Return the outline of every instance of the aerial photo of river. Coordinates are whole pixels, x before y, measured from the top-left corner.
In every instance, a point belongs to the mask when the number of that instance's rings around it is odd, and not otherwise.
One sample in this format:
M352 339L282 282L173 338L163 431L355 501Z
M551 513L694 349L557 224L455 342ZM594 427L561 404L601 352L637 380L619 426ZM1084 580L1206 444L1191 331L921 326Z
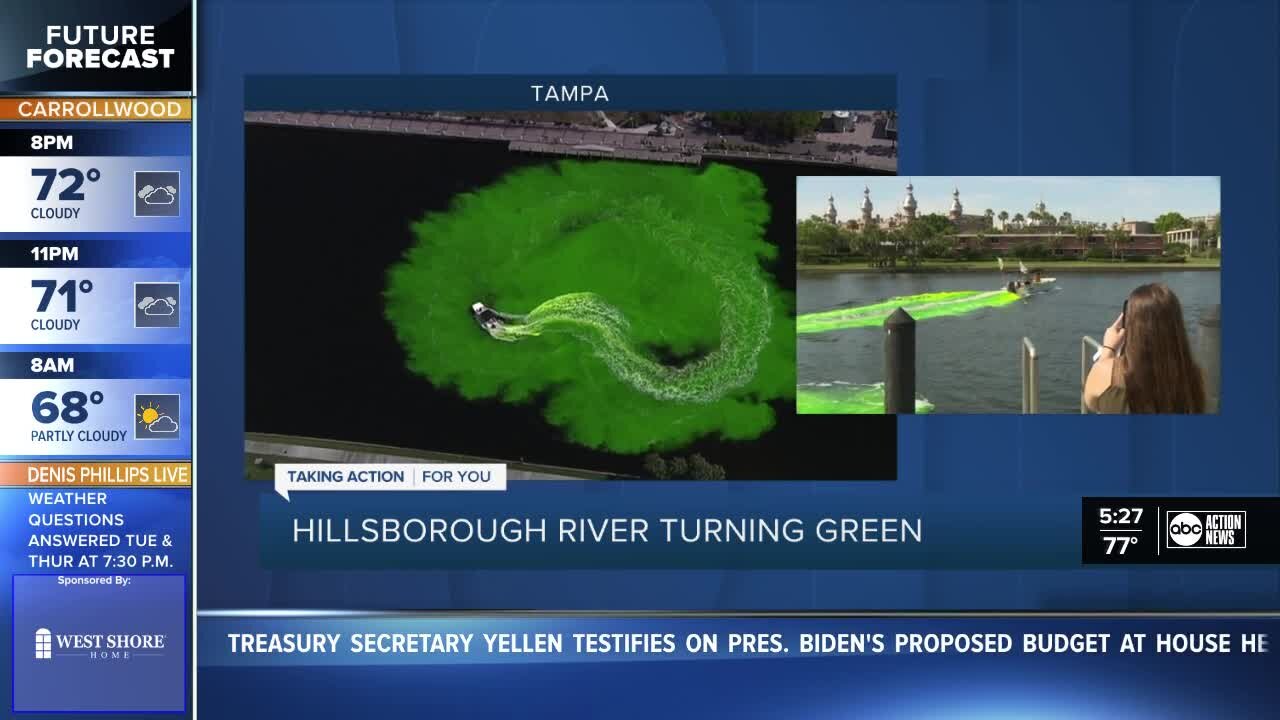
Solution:
M574 470L592 476L647 476L646 456L705 458L732 479L892 477L896 424L865 417L857 430L883 448L853 467L837 449L849 423L794 414L793 251L794 182L811 165L730 160L697 165L574 159L517 152L498 142L253 124L246 126L246 301L251 308L292 307L285 322L269 312L246 315L246 431ZM475 301L509 313L509 332L497 340L473 318ZM613 318L610 301L627 321L585 327L592 318ZM763 345L756 353L738 353L748 340ZM679 291L704 293L700 302L685 301ZM693 212L699 196L714 213ZM722 324L747 337L727 337ZM682 332L691 339L664 346ZM721 301L715 289L736 293Z

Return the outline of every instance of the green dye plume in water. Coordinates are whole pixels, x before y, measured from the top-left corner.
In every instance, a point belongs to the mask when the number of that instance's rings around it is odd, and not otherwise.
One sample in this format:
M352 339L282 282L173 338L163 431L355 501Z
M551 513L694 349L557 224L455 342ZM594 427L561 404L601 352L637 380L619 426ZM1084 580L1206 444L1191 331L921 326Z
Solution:
M816 333L849 328L879 326L897 307L902 307L918 321L938 317L962 315L984 308L1005 306L1017 302L1020 297L1003 289L988 291L973 290L936 292L894 298L870 305L852 308L844 308L802 315L797 318L797 332L801 334Z
M771 318L768 312L767 294L753 299L750 283L725 283L720 346L704 356L680 366L662 365L631 344L629 322L620 311L593 293L572 293L549 299L525 316L504 316L509 322L492 335L500 340L515 341L561 330L576 334L590 344L595 355L603 361L618 379L639 391L660 400L713 404L731 391L747 384L755 373L757 356L767 340Z
M884 383L878 383L871 385L806 385L797 389L796 406L798 414L884 414ZM914 410L918 414L931 413L936 407L926 399L917 397Z
M741 441L759 436L775 424L769 401L794 397L795 335L790 331L791 295L781 292L761 264L775 257L777 249L763 239L769 212L758 177L721 164L703 169L610 162L563 161L514 171L492 185L456 198L448 212L431 213L412 226L418 242L389 272L385 311L408 357L408 368L438 386L452 387L468 399L496 398L509 403L540 402L545 418L578 444L625 453L677 448L708 434ZM476 325L469 309L472 302L483 302L502 316L503 326L487 333Z

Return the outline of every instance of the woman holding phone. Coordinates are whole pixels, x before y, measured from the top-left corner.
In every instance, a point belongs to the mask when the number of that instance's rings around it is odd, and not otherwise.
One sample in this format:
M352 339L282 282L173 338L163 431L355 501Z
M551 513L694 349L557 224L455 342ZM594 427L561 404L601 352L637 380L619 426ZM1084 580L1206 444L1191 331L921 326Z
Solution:
M1171 414L1204 413L1206 405L1203 374L1193 359L1180 303L1175 295L1163 282L1139 286L1128 296L1122 313L1105 332L1101 351L1087 378L1083 398L1088 408L1098 413L1160 413Z

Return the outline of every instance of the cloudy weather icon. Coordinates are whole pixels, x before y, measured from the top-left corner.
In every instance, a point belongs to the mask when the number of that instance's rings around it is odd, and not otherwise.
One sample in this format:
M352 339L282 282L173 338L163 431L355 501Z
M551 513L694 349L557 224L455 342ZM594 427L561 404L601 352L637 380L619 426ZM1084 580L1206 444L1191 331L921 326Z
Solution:
M177 299L171 297L163 298L153 298L148 296L143 298L138 304L139 309L141 309L145 315L152 316L172 316L176 310Z
M150 185L145 185L138 193L138 197L142 199L145 204L150 205L170 205L174 203L176 198L177 188L172 186L168 186L154 187Z

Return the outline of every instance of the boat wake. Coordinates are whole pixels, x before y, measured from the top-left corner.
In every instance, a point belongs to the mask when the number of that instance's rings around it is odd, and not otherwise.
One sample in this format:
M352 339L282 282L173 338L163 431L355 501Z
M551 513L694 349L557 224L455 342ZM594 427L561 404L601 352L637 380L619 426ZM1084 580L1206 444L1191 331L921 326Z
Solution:
M1004 289L987 291L972 290L937 292L891 298L875 304L850 308L843 308L801 315L797 319L797 330L799 334L817 333L850 328L878 326L900 306L918 321L939 317L963 315L984 308L1005 306L1017 302L1021 297Z
M798 414L884 414L884 383L866 384L857 384L838 381L802 384L797 387L796 408ZM924 396L917 396L915 411L918 415L932 412L936 407Z

